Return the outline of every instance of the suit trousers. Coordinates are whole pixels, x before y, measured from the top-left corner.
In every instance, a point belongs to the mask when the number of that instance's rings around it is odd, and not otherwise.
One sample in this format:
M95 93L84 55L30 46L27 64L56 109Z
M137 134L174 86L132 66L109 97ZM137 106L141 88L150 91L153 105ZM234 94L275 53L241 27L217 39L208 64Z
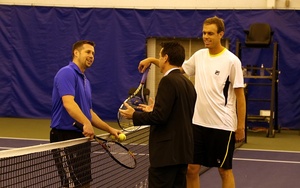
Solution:
M148 183L149 188L186 188L186 176L188 164L180 164L178 165L167 166L161 167L151 167L150 165L149 171L149 175L148 179L149 185Z

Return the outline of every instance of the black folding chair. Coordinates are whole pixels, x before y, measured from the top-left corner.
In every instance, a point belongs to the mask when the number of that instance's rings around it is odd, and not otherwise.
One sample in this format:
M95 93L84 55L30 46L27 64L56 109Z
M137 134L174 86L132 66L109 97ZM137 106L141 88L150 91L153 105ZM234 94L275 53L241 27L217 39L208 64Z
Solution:
M272 40L273 33L274 33L271 29L270 25L266 23L253 23L252 25L251 23L249 30L244 30L245 34L246 32L246 36L245 45L248 47L259 47L257 48L267 47L269 46Z

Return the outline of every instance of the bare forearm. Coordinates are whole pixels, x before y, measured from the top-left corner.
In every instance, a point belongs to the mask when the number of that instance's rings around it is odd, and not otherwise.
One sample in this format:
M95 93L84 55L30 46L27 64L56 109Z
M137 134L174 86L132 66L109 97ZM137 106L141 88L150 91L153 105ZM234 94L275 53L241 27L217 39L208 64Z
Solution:
M104 131L111 133L111 128L113 127L111 127L105 122L92 110L91 111L92 116L92 120L91 122L93 126Z
M245 113L241 111L245 111L241 109L242 110L238 110L237 117L238 115L238 122L237 129L245 129Z
M149 57L151 58L146 58L150 60L149 61L153 64L155 64L158 68L159 66L159 60L155 58Z
M246 107L245 98L242 97L238 99L237 102L237 112L238 122L237 129L245 129L245 125L246 111Z

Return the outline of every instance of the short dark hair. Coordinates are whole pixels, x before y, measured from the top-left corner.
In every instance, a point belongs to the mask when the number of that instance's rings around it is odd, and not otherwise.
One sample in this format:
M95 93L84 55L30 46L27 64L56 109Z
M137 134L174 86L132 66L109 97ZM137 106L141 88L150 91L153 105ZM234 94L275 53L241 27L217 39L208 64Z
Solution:
M182 66L183 63L185 59L185 51L183 46L177 42L175 41L171 41L169 42L165 42L161 43L162 51L161 50L161 55L163 56L167 54L168 56L168 60L171 65L174 65L179 67Z
M72 51L72 58L74 58L74 52L75 50L79 50L84 44L88 44L93 46L94 48L96 45L93 41L85 40L81 40L77 41L77 42L73 44Z
M207 25L214 24L216 25L218 30L217 31L219 34L221 31L225 32L225 27L224 20L216 16L208 18L204 21L203 25Z

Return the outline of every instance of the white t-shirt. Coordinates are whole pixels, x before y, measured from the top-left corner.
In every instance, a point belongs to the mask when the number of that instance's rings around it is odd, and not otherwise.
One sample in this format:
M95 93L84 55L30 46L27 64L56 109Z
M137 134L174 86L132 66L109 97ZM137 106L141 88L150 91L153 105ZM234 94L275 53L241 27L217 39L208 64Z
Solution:
M208 49L202 49L196 52L189 60L185 61L182 67L187 75L191 76L195 75L195 88L197 93L197 97L193 119L194 124L206 127L231 131L235 131L237 127L236 102L236 96L234 92L234 88L239 88L244 87L244 82L240 60L231 52L225 48L222 52L216 55L210 55ZM227 78L230 83L226 88L226 84ZM226 98L225 93L228 94Z

